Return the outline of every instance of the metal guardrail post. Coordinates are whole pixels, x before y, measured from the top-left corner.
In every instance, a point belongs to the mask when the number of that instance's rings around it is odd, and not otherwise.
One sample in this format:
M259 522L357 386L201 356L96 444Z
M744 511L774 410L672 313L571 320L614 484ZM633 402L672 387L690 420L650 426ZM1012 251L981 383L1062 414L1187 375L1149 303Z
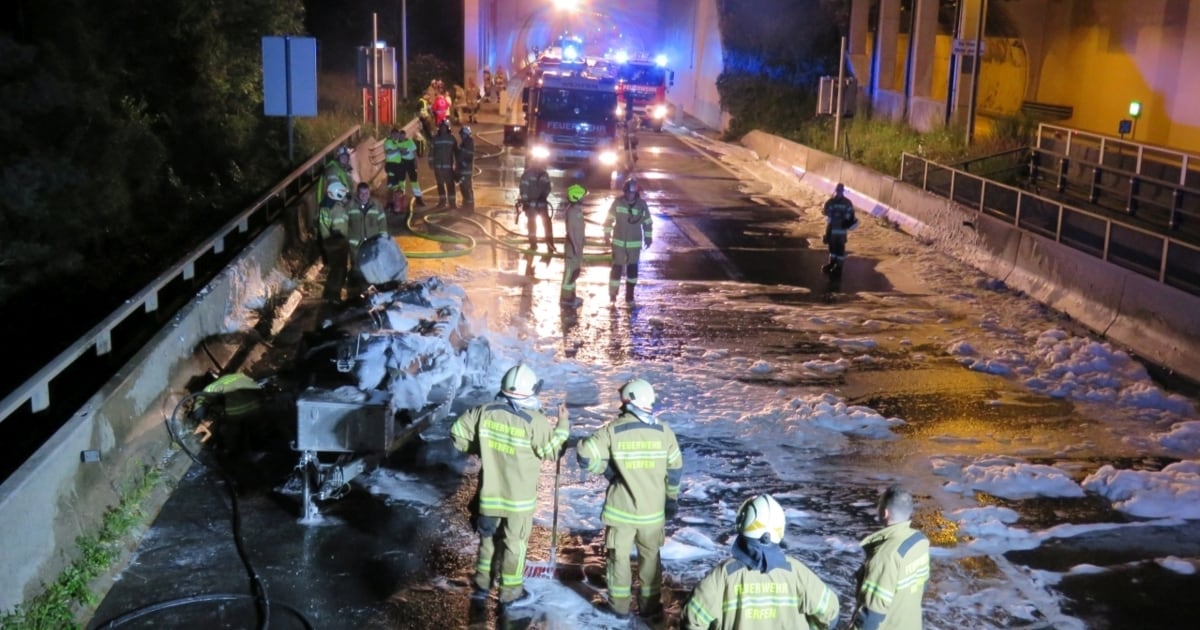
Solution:
M1061 243L1062 241L1063 221L1065 213L1064 207L1061 203L1057 203L1057 211L1055 233L1055 241Z
M1135 176L1130 178L1129 190L1126 202L1126 211L1131 216L1136 216L1138 208L1137 195L1139 194L1140 186L1140 179Z
M1180 189L1174 189L1172 195L1172 205L1169 218L1169 227L1176 230L1179 226L1179 215L1182 209L1183 193Z
M1059 159L1059 165L1055 189L1059 192L1064 191L1066 183L1069 164L1069 159L1066 154Z
M1091 203L1097 203L1098 197L1099 199L1100 182L1102 175L1101 167L1097 166L1092 169L1093 171L1089 187L1088 201Z

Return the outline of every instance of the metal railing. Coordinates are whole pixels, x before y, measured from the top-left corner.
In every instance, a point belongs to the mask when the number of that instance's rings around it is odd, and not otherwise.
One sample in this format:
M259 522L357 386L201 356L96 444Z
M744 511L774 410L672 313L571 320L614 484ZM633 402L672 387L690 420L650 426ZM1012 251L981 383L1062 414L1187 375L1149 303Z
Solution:
M1038 234L1111 263L1195 295L1200 295L1200 248L1167 235L1119 221L1005 184L999 183L959 169L938 164L916 155L905 153L902 157L900 179L904 182L978 212L999 218L1021 229Z
M28 401L34 413L47 409L51 404L50 388L54 380L88 352L94 350L97 355L105 355L112 351L112 331L143 308L146 313L157 311L160 291L177 279L192 280L195 276L197 260L209 254L222 254L225 250L226 240L235 233L248 234L251 222L268 224L276 220L284 207L297 200L308 191L320 175L326 161L337 147L348 141L357 141L361 134L361 126L355 126L340 136L319 153L298 167L245 210L220 227L214 234L187 254L178 262L137 293L0 401L0 423L18 411Z
M1111 210L1128 214L1171 229L1178 229L1184 221L1200 219L1200 157L1161 147L1043 123L1039 127L1029 171L1030 183L1051 182L1055 190Z

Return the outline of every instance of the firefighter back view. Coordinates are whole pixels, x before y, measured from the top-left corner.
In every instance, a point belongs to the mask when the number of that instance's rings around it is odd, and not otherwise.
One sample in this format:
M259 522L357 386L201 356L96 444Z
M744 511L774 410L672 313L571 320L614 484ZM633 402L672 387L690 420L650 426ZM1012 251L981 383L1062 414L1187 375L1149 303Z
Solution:
M519 183L518 209L526 213L529 245L531 250L537 250L537 224L540 217L548 252L552 254L557 253L553 235L548 198L551 192L551 181L543 158L529 155L526 159L526 166Z
M605 241L612 249L612 265L609 283L609 294L610 302L615 302L619 291L622 275L624 275L626 285L625 302L634 302L634 289L638 280L638 266L642 247L650 248L652 241L652 219L646 203L641 197L639 183L631 176L624 184L623 194L615 200L611 206L605 222Z

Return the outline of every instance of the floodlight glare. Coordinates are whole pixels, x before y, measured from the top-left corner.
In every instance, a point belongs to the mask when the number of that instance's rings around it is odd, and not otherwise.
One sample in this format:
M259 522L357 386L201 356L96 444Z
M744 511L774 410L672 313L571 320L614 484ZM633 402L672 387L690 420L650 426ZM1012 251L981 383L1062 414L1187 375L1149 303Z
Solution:
M564 58L568 60L574 60L578 57L578 52L573 45L565 47L563 54Z
M660 54L655 57L655 61L657 65L661 67L665 67L667 63L667 58L665 54Z
M617 62L621 64L627 63L629 59L628 51L621 50L616 53L615 57Z
M380 49L384 49L388 46L387 45L385 40L379 40L375 42L375 48Z
M554 0L554 4L557 9L572 11L579 8L579 0Z
M1130 117L1136 119L1140 116L1142 105L1139 101L1134 100L1130 102L1129 106L1128 113Z

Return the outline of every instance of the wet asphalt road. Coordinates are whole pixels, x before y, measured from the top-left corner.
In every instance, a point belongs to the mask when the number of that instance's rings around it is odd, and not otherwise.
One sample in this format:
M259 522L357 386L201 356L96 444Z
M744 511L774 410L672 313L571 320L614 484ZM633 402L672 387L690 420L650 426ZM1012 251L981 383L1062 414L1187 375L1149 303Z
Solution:
M679 359L683 347L747 348L750 354L798 360L838 351L818 334L801 334L781 323L780 312L804 312L808 307L895 310L916 307L877 268L883 261L854 251L842 279L831 279L818 269L826 261L815 222L795 224L807 201L775 198L764 186L721 164L702 142L643 131L637 168L656 214L655 247L643 255L638 310L610 310L602 290L607 267L588 267L582 280L584 305L574 314L559 310L557 282L503 286L479 296L501 324L518 324L557 343L566 357L598 363ZM498 618L495 609L472 610L467 595L475 542L464 508L473 490L471 475L442 465L423 466L420 454L401 451L389 465L428 484L448 499L432 505L396 504L359 490L323 507L327 522L313 527L298 524L298 496L279 491L295 458L288 452L235 461L241 531L249 559L269 590L271 628L441 628L540 627L538 620ZM847 377L783 370L761 378L779 387L823 385L884 415L920 419L901 428L901 440L865 446L862 461L822 463L862 483L804 485L806 508L825 515L814 524L813 537L862 519L861 500L875 488L862 472L881 465L904 468L929 455L928 438L972 430L964 424L987 422L992 442L937 445L938 453L969 455L994 451L996 443L1038 440L1065 443L1086 438L1069 403L1029 396L985 375L968 372L948 357L913 365L903 354L880 349L881 364ZM122 628L248 628L256 626L250 578L237 556L230 513L232 503L215 472L194 465L143 539L131 563L99 606L90 628L161 601L181 599L185 604L123 624ZM1184 618L1129 584L1139 582L1159 592L1196 592L1196 579L1139 569L1135 573L1069 577L1060 588L1075 600L1078 614L1100 628L1165 627ZM1062 569L1062 563L1104 551L1141 557L1157 548L1195 555L1200 536L1174 530L1147 536L1143 549L1133 550L1101 535L1060 542L1043 550L1010 554L1014 565ZM477 125L481 173L475 178L480 211L510 226L513 174L495 146L496 126ZM451 264L530 275L544 272L545 260L485 244L455 262L415 261L412 274ZM735 473L730 485L771 478L759 471L761 454L683 437L691 457L722 459ZM1011 506L1041 524L1115 517L1103 505L1030 501ZM263 361L282 366L290 359L286 342L317 317L319 291L313 292ZM706 287L730 281L740 284L738 317L715 317ZM598 533L579 535L564 546L563 556L596 567ZM607 191L592 177L589 209L598 221L620 179ZM1005 569L979 562L942 568L982 580ZM936 333L918 333L911 333L917 348L937 352ZM777 479L763 483L764 490L793 491L797 483ZM989 403L999 398L1020 401L1021 414ZM544 549L547 533L538 527L529 548ZM986 627L1030 627L1000 618L988 620ZM578 174L554 171L556 190Z

